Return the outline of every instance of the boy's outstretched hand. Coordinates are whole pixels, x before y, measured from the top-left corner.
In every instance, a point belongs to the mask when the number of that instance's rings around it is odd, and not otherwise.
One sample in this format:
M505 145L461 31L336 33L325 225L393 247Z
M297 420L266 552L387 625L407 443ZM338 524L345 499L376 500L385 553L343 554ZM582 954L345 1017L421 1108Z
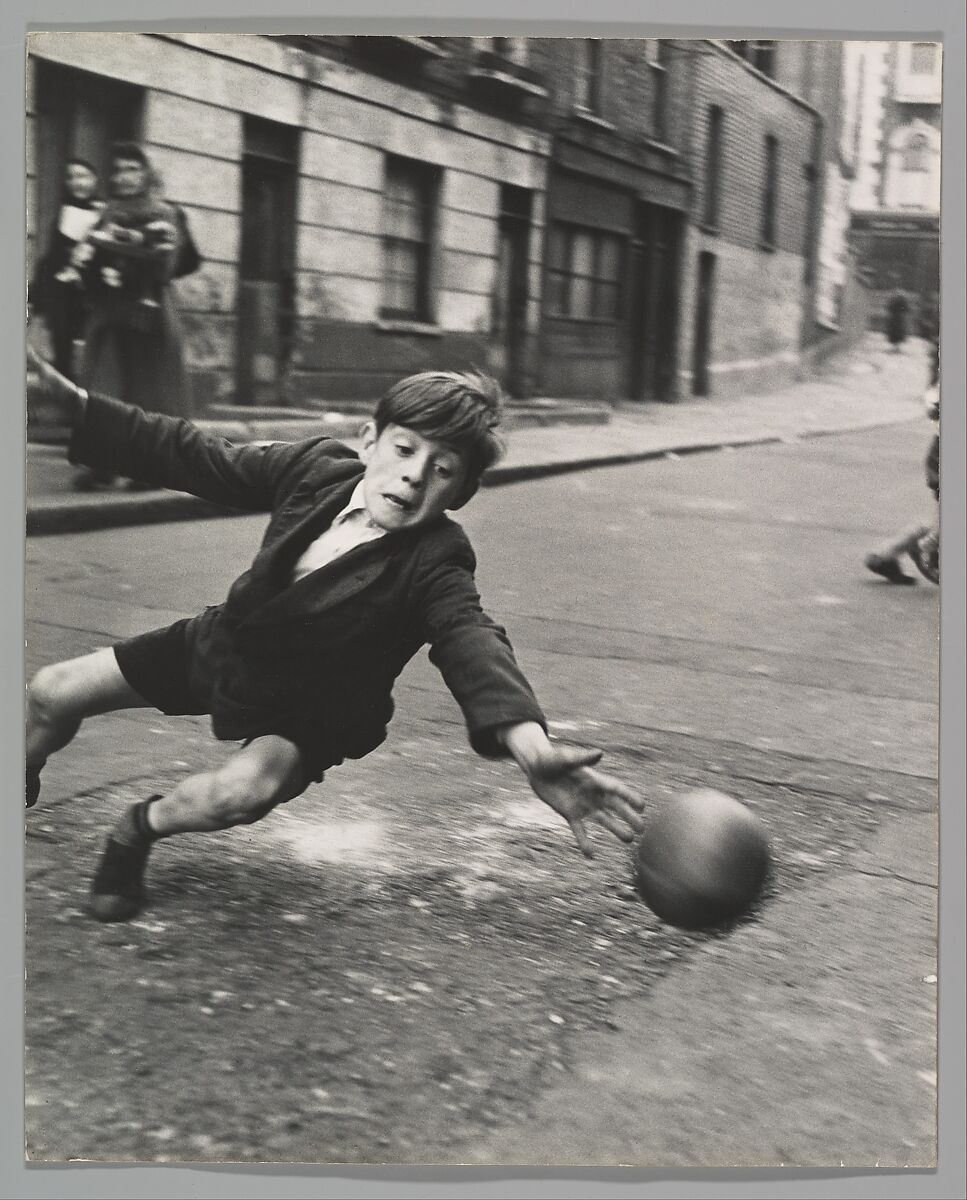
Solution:
M28 361L35 371L37 376L33 385L47 398L64 405L72 417L80 414L86 401L86 393L59 372L28 344L26 349Z
M557 746L549 741L539 725L528 723L506 729L503 735L505 744L526 774L535 793L566 820L582 853L589 858L593 857L593 848L585 823L588 819L597 821L623 842L631 842L643 828L643 801L633 790L618 779L593 769L602 756L602 751Z

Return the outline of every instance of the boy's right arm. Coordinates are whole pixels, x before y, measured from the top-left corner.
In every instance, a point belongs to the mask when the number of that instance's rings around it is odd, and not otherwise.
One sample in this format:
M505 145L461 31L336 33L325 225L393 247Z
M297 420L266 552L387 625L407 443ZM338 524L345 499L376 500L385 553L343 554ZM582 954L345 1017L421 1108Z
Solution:
M297 444L235 445L220 438L202 433L188 421L146 412L123 402L85 393L31 351L30 356L40 376L40 387L66 409L73 428L69 452L70 460L157 486L188 492L221 505L252 511L269 510L275 505L279 492L303 451Z

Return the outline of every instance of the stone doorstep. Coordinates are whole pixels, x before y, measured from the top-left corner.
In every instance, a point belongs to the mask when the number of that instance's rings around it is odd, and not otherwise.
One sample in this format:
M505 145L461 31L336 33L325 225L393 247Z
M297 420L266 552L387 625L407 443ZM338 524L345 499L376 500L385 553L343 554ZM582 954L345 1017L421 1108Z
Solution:
M194 422L200 429L235 442L264 441L294 441L324 433L340 439L356 439L370 410L348 411L341 409L310 410L300 409L246 408L238 406L212 405L207 410L209 415ZM509 405L504 423L505 430L563 425L587 426L605 424L611 420L611 407L605 404L540 400ZM29 441L36 444L63 445L69 440L69 429L55 420L31 420L28 416L27 431Z

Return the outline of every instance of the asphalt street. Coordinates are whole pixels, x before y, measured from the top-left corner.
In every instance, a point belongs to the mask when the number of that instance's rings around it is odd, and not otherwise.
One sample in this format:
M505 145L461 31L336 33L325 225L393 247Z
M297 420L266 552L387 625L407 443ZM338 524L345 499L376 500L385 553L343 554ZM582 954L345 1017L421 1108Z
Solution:
M938 591L927 584L891 588L862 569L865 551L930 510L920 465L929 431L920 420L884 429L595 470L482 491L461 516L481 560L478 579L487 609L505 624L559 737L605 749L605 767L640 789L651 811L676 791L708 784L742 799L767 825L776 872L754 918L723 936L687 935L664 927L635 897L628 854L601 833L596 860L588 865L511 765L478 760L468 751L458 710L423 656L402 677L389 743L252 828L164 843L151 861L152 907L128 927L98 927L83 910L102 832L125 805L223 754L199 719L133 712L95 719L45 770L42 806L27 821L27 1101L29 1154L40 1159L722 1166L925 1166L934 1160L937 816L936 809ZM29 539L27 549L28 668L80 653L216 603L255 549L264 521L248 517Z

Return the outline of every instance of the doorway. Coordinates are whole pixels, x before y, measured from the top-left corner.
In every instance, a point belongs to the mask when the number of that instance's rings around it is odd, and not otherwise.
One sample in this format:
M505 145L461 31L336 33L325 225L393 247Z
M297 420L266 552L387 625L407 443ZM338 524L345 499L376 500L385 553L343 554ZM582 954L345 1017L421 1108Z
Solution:
M498 258L492 310L492 332L497 369L505 389L511 396L521 396L525 389L527 329L528 269L532 196L527 189L504 184L501 189L500 214L498 228Z
M678 302L678 269L681 221L677 211L648 203L638 203L635 214L635 229L630 245L630 295L628 334L630 344L628 394L632 400L667 400L672 398L675 380Z
M246 114L243 135L241 236L238 309L237 400L245 405L275 405L284 401L284 383L294 346L295 322L295 243L298 160L298 129Z
M87 72L36 59L36 133L37 195L34 227L38 238L37 251L42 254L46 249L46 240L60 209L66 161L81 157L93 166L99 177L99 194L105 198L111 159L111 148L115 142L140 141L142 128L143 90L139 87Z
M709 396L709 367L711 350L716 258L711 252L704 251L699 254L695 314L692 373L692 391L695 396Z

